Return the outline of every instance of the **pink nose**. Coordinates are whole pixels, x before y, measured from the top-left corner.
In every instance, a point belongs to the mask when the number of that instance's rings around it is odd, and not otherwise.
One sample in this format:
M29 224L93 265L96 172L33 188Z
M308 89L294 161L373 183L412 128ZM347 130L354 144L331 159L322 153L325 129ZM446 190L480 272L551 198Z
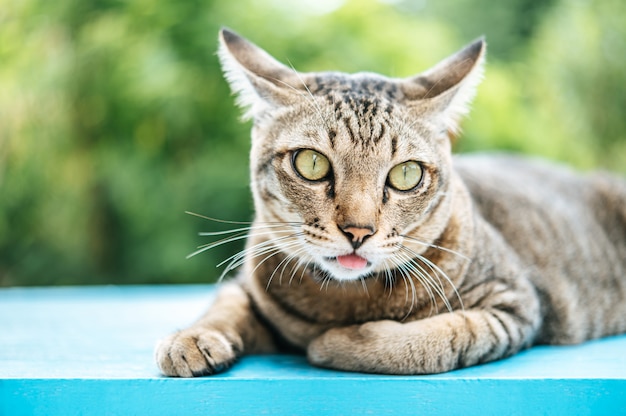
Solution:
M351 226L341 227L341 230L351 242L354 249L360 247L367 238L375 233L374 227L370 226Z

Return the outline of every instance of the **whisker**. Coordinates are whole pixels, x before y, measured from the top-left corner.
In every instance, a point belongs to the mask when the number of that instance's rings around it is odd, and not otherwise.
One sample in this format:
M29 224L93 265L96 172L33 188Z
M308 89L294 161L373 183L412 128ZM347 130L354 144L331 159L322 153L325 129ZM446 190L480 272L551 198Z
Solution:
M445 247L430 243L427 243L416 238L408 235L399 235L403 238L412 242L431 248L437 249L457 256L467 261L471 261L471 259L465 255L454 250Z
M366 278L362 276L358 279L361 281L362 288L363 286L364 291L368 298L370 297L369 291L367 287Z
M411 286L411 290L413 297L411 308L412 309L417 299L417 294L412 277L416 279L419 282L426 292L429 298L431 305L431 315L435 307L436 300L428 278L426 275L410 264L411 258L402 253L398 252L393 257L394 261L397 265L397 269L403 274L403 278L405 282L405 287L407 281ZM410 312L409 310L405 318L409 316ZM408 286L407 288L407 298L408 296Z
M276 247L272 250L267 251L267 252L271 253L269 254L260 261L250 273L254 274L258 268L268 260L274 256L282 252L284 248L286 248L290 247L299 243L298 241L294 241L290 243L288 244L290 245L281 245L280 247ZM261 253L263 254L256 255L253 257L258 257L266 253Z
M299 249L287 256L277 265L272 273L269 278L267 287L269 288L269 286L274 276L278 270L282 265L282 269L279 280L279 283L282 284L282 278L285 267L289 263L294 259L298 258L299 254L306 250L306 247L300 247Z
M267 241L241 251L230 257L232 259L223 272L221 276L225 276L228 272L237 268L244 264L249 258L255 258L269 253L265 260L278 253L296 245L300 243L297 239L293 239L293 241L281 242L277 245L276 239ZM281 240L285 239L288 240L290 236L286 237L282 237ZM227 261L228 259L219 264L218 267ZM256 271L258 266L252 271Z
M449 284L454 292L455 295L458 300L460 305L463 312L465 311L463 301L456 287L452 281L443 270L434 263L428 259L420 255L419 260L428 265L430 268L435 270L437 276L442 276ZM448 302L447 306L450 312L452 312L452 307Z
M313 260L311 256L307 254L308 259L304 265L303 267L302 264L304 261L304 259L299 259L297 265L297 266L301 268L302 270L299 281L301 283L304 277L305 271L306 271ZM289 283L290 286L295 275L295 272L290 278Z
M278 269L280 269L282 264L282 270L279 279L279 285L282 285L282 278L284 270L284 267L294 259L298 258L299 253L306 249L302 247L283 259L274 269L268 280L266 287L266 291L268 290ZM290 246L296 245L295 243ZM276 252L272 255L277 254Z
M249 225L257 223L260 224L273 224L294 225L301 225L305 223L301 222L269 222L247 221L234 221L218 219L216 218L207 216L193 212L189 211L185 211L186 214L194 216L211 221L221 223L227 224L244 225Z
M280 224L269 224L267 225L262 225L246 227L238 228L233 229L229 230L210 232L201 232L197 235L204 236L214 236L221 235L232 234L240 232L245 232L260 229L269 229L285 227L294 227L290 225ZM287 231L292 231L290 230L284 230Z
M410 315L413 310L415 306L417 294L416 288L411 278L411 274L406 269L403 265L400 268L402 274L406 277L405 284L406 289L405 304L408 300L409 291L406 282L410 283L409 284L411 289L411 304L409 309L403 319L406 319Z
M408 247L402 245L401 249L407 252L415 258L421 261L430 268L438 278L439 276L443 277L450 286L459 302L462 311L465 312L463 301L455 285L446 273L438 266L433 262L427 258L416 253ZM446 306L452 313L452 308L449 302L446 297L444 297L446 302Z
M275 237L239 251L220 262L216 267L225 267L217 281L222 281L228 273L240 267L250 259L262 258L251 272L254 273L263 264L276 255L301 244L299 238L304 234L296 228L305 222L262 222L256 221L252 222L223 220L203 215L189 211L185 211L187 214L218 223L241 225L239 227L228 230L203 232L199 233L200 236L226 236L220 240L199 246L197 250L187 256L189 258L222 245L254 237L260 237L270 235ZM277 271L282 267L281 278L287 264L298 258L306 250L303 246L281 260L268 281L268 287ZM298 259L299 263L303 259Z
M244 249L224 260L215 267L221 267L225 263L233 259L241 258L245 256L254 252L259 249L263 249L269 247L286 240L297 237L304 233L294 233L289 235L276 238L264 241L255 245Z
M186 257L188 259L197 255L201 253L212 249L219 246L232 242L240 240L246 239L251 236L258 236L274 234L271 230L266 232L252 234L250 235L246 233L242 233L219 240L215 242L200 246L200 248Z
M437 281L434 280L432 275L429 273L411 257L405 254L401 255L405 258L406 262L405 264L407 268L415 273L415 277L419 276L419 279L425 289L428 293L431 300L431 314L437 309L436 304L436 298L435 293L441 299L446 307L450 311L452 309L446 296L441 280L436 275Z
M388 298L391 298L393 287L393 275L391 269L389 265L390 260L389 259L383 259L384 269L385 284L389 287L389 293Z
M297 71L289 60L287 60L293 72L307 92L307 94L303 94L298 89L291 85L281 80L275 80L290 88L298 93L305 98L308 103L313 107L320 119L328 131L332 130L328 122L328 118L324 116L323 112L317 103L316 104L315 98L308 86L304 81L301 76L299 72Z
M415 253L404 247L400 248L405 252L404 256L411 265L411 267L414 267L419 270L422 275L428 277L430 284L437 290L439 295L445 297L445 293L443 290L443 283L439 277L436 271L431 267L429 267L434 276L437 280L436 283L433 279L433 276L419 264L416 260L421 260L423 256L415 256Z

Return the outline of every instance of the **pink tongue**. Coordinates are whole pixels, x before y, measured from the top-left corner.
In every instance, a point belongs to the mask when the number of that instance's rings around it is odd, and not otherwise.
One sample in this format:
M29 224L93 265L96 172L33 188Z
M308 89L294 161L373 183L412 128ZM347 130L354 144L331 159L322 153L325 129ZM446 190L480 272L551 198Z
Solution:
M338 256L337 259L340 265L346 268L355 270L364 269L367 265L367 260L355 254L349 254L351 255Z

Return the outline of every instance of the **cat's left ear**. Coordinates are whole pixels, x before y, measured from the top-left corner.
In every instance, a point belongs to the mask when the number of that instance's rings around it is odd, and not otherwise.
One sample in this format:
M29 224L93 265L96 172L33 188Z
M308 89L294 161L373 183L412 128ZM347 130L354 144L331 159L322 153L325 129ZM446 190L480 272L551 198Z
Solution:
M292 104L302 95L303 84L296 71L280 63L266 52L237 34L227 29L222 29L219 34L220 46L218 53L225 76L230 85L232 90L238 97L238 103L245 111L243 117L245 119L261 117L274 107Z
M486 42L482 37L475 41L430 69L416 76L400 81L400 87L404 95L404 103L410 108L422 115L426 114L441 123L443 128L454 133L458 132L460 119L469 112L469 105L474 97L478 85L482 80L486 48Z

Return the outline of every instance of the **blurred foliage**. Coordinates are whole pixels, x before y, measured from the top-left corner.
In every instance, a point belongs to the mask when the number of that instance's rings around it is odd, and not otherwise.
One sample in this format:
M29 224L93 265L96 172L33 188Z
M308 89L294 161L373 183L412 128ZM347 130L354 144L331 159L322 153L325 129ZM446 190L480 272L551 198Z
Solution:
M525 152L561 160L583 168L601 167L626 172L626 25L626 4L620 0L551 0L373 1L318 0L293 2L277 0L198 1L168 2L161 0L0 0L0 285L208 282L220 275L214 266L240 248L235 243L187 260L185 256L207 240L197 232L221 229L227 226L183 214L188 211L228 220L246 221L252 218L248 182L249 124L241 123L215 57L217 30L228 25L300 70L376 71L392 76L408 76L427 68L482 33L489 42L488 69L464 133L456 145L459 151L499 149Z

